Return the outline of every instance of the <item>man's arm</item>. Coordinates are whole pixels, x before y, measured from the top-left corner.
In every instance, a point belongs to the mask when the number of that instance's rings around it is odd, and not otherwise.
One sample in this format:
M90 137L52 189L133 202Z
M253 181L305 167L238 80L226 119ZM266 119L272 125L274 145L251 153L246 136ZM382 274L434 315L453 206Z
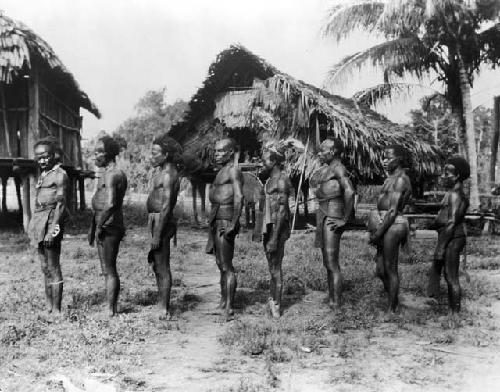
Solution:
M450 218L438 236L438 241L435 252L434 257L437 260L443 260L445 255L447 245L452 239L460 217L461 208L460 208L462 200L460 196L455 192L451 192L448 200L451 211Z
M101 214L100 219L96 224L97 231L99 232L112 215L117 205L117 198L116 185L119 178L119 173L106 173L104 179L105 183L106 195L106 203L103 209L103 213Z
M161 235L165 228L164 226L168 223L169 219L168 218L172 212L171 209L171 201L173 190L174 182L171 173L165 173L162 178L163 184L163 197L164 201L162 207L159 217L159 221L155 226L152 240L151 247L154 251L160 247L161 239Z
M60 218L62 217L65 211L66 207L66 198L67 194L68 178L65 172L59 172L56 177L55 181L56 189L56 206L54 211L54 215L52 223L47 233L47 242L52 243L53 236L52 235L55 231L57 225L59 225Z
M229 174L231 182L233 189L233 200L234 210L233 215L230 226L225 234L229 236L233 234L240 217L242 209L243 203L243 194L242 190L243 186L243 178L241 170L237 167L230 167Z
M343 224L340 225L344 226L348 222L351 217L354 206L355 192L354 188L352 184L344 167L340 167L338 166L335 170L335 174L343 190L344 194L344 213ZM339 223L335 225L335 227L340 227Z
M382 222L374 234L373 233L370 239L370 242L374 243L379 241L383 236L388 229L395 221L398 214L398 208L401 203L405 193L406 189L406 182L403 177L398 177L394 186L394 190L390 196L390 205L388 210Z

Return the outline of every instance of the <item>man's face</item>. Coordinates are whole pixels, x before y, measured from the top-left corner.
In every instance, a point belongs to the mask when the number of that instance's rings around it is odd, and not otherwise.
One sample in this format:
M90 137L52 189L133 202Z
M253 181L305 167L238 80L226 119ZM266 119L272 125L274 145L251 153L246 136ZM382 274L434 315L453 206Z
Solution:
M320 145L320 146L318 154L319 159L322 164L328 164L332 161L334 157L333 148L331 145L332 144L324 143Z
M397 157L393 148L389 148L384 151L384 154L382 163L384 170L388 173L393 173L397 168L399 164L399 158Z
M264 166L266 170L272 170L275 164L274 159L273 161L271 152L267 151L264 151L262 155L262 161Z
M215 163L219 165L223 165L229 162L232 158L234 154L234 152L230 147L230 143L229 141L221 140L223 141L218 141L215 146L215 156L214 154Z
M49 146L41 144L37 146L34 151L35 155L35 159L40 168L45 171L52 169L55 164L55 160L54 153Z
M150 162L153 167L158 167L162 166L165 161L166 157L166 156L163 152L162 148L158 145L157 144L153 144L151 152L151 155Z
M455 166L451 165L452 164L448 164L446 165L445 165L443 173L440 179L440 182L442 186L446 189L452 189L455 184L458 180L458 174L457 174Z
M94 154L95 159L95 163L97 167L104 167L108 164L109 160L109 158L105 150L105 147L103 142L102 141L98 141L95 148L95 156Z

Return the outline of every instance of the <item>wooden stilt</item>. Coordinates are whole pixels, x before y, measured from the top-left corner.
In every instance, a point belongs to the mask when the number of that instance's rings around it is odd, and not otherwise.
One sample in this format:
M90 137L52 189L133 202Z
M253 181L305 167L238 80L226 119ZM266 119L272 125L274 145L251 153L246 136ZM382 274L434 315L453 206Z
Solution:
M86 209L85 194L85 182L83 177L79 177L78 181L79 185L79 191L80 211L84 211Z
M6 177L2 176L1 180L2 184L2 211L3 213L7 212L7 208L6 197L7 197L6 192L8 177Z
M23 219L23 227L25 232L27 232L29 223L31 218L31 195L30 176L26 175L23 175L22 180L22 189Z

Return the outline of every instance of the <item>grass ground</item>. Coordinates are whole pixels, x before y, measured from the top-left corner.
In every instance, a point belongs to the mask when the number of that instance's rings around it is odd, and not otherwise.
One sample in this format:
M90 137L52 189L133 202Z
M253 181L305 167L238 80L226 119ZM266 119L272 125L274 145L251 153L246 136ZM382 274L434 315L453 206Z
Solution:
M413 241L411 250L402 256L400 267L403 306L400 314L385 314L386 299L380 282L374 276L373 253L362 233L346 233L341 250L344 284L344 304L341 311L332 314L325 302L324 272L319 252L311 247L312 234L294 235L289 241L284 262L285 284L284 317L276 321L269 318L266 306L268 283L267 265L259 243L248 242L248 232L238 236L235 257L239 283L236 321L226 324L210 311L218 299L218 275L214 261L203 254L205 233L185 227L180 230L178 247L172 251L174 321L162 321L158 316L154 276L145 258L148 239L141 211L129 214L129 232L120 250L119 269L122 285L119 317L109 320L104 309L104 285L95 248L87 247L83 231L75 224L63 244L62 265L65 284L62 318L54 319L45 314L41 274L38 261L27 256L27 242L21 233L3 230L0 236L0 391L69 391L68 385L55 375L63 375L79 388L91 377L128 391L199 390L227 391L380 390L458 390L472 380L484 390L490 385L483 382L493 377L500 361L497 354L500 322L498 241L487 237L470 239L468 265L472 280L461 283L464 290L464 310L457 319L449 319L444 282L439 300L428 305L423 296L434 238L418 238Z

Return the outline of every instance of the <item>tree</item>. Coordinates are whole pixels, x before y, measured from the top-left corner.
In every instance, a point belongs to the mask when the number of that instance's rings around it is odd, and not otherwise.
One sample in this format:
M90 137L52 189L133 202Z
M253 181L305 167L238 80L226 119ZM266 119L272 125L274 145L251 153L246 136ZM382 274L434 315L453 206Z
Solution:
M188 106L187 102L178 100L171 105L165 104L166 88L148 91L138 102L135 107L136 113L119 125L112 135L120 144L122 151L117 162L118 166L127 173L130 190L142 192L147 188L149 175L151 168L149 161L151 143L155 137L164 132L168 132L174 123L181 120ZM84 150L84 157L87 162L91 162L95 143L102 134L101 132L97 137L89 141Z
M368 64L382 68L384 73L384 84L366 90L362 95L371 97L372 103L379 99L392 97L403 90L408 91L408 86L396 82L407 75L423 80L437 73L437 80L444 85L444 93L460 125L461 137L465 139L466 151L471 167L471 209L477 209L479 205L479 198L477 168L477 154L470 91L474 78L484 63L494 67L500 64L500 2L496 0L390 0L388 1L363 1L332 7L323 30L325 36L331 36L340 41L356 31L361 30L381 35L386 42L346 57L333 67L329 76L329 82L335 85L341 83Z

